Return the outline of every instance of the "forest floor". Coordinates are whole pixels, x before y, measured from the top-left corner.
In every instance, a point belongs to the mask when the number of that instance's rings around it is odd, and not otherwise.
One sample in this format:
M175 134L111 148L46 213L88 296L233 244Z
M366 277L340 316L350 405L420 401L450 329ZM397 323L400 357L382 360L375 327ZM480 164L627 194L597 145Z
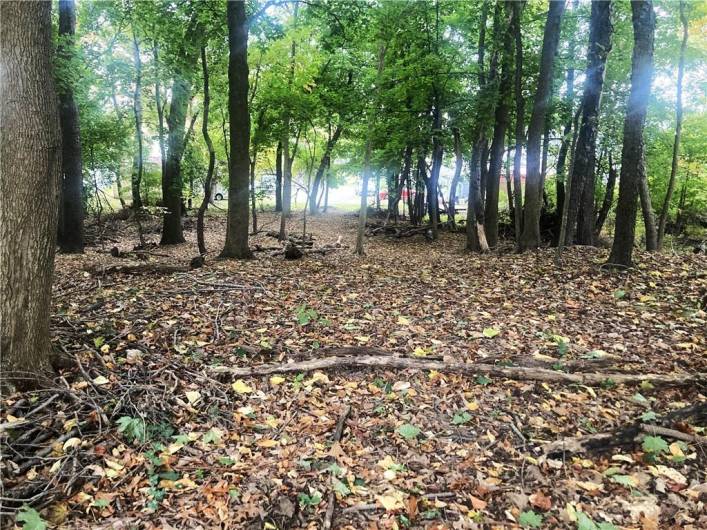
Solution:
M81 256L57 256L52 327L54 347L67 353L75 364L61 372L52 389L3 397L0 418L0 447L4 454L4 515L26 501L51 525L68 528L324 528L419 528L706 528L705 416L662 424L675 434L615 436L588 453L558 450L551 442L645 424L659 425L669 412L692 405L706 409L705 385L616 384L610 374L669 374L681 376L707 372L706 314L700 307L707 283L705 256L688 254L637 255L638 267L626 273L602 270L608 252L592 248L570 248L558 270L551 248L516 256L510 248L482 256L463 252L463 234L443 232L440 239L368 237L365 258L354 257L349 247L291 262L262 251L251 261L207 260L205 267L189 271L189 260L196 255L193 227L187 231L188 244L154 249L148 262L110 256L113 244L128 252L137 241L135 227L116 220L98 231L103 239ZM334 355L370 353L416 361L438 361L528 368L528 378L384 367L345 367L251 377L229 374L230 368L313 360ZM353 246L357 219L352 215L328 215L307 220L317 246L338 241ZM602 384L533 380L533 369L541 373L602 373ZM225 231L223 217L209 217L207 247L220 251ZM278 242L261 232L253 243L271 247ZM264 230L276 230L277 218L263 213ZM26 508L19 517L36 523L37 513ZM292 218L292 231L301 229L300 220Z

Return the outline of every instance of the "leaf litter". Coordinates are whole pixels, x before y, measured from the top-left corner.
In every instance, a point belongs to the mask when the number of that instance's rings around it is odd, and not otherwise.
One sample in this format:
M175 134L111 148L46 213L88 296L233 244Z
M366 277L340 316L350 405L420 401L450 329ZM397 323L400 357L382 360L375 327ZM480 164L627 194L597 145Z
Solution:
M546 454L550 442L611 431L639 420L656 425L671 411L706 402L704 385L664 387L606 384L595 386L477 377L435 370L341 369L232 379L211 369L317 359L332 348L355 347L392 356L609 373L705 373L706 367L705 313L698 306L706 285L704 256L641 255L638 269L613 275L600 269L606 253L600 249L569 248L562 270L554 267L551 249L522 255L500 252L484 256L462 253L463 235L443 232L441 240L368 238L365 259L344 250L291 262L264 253L247 262L207 260L205 268L168 273L120 272L125 260L112 257L101 243L82 256L57 257L52 328L54 346L70 360L49 389L3 396L0 433L3 455L3 516L17 512L17 524L89 528L140 525L145 528L321 528L440 528L515 527L620 528L704 528L707 491L703 445L645 433L628 443L589 453ZM318 243L353 242L356 218L340 214L307 220ZM195 245L161 248L158 264L189 263ZM704 415L667 425L696 441L705 434ZM223 219L210 217L209 248L219 249L224 233ZM118 224L110 236L126 249L132 243L129 227ZM339 441L332 438L344 411L348 411ZM263 233L253 243L269 243Z

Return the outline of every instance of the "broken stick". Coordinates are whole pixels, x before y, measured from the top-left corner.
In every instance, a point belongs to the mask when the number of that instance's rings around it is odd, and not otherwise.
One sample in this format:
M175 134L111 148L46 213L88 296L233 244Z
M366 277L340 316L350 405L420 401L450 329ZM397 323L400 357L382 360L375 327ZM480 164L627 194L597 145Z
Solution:
M329 493L326 513L323 525L323 530L329 530L332 526L336 500L335 493L333 489ZM341 414L334 433L333 442L336 443L340 441L345 427L346 420L351 410L351 406L347 405Z

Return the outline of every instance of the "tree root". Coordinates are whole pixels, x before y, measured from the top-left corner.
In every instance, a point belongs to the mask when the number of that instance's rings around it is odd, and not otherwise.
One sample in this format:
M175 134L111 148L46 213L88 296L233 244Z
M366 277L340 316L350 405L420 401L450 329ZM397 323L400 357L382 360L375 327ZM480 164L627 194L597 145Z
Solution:
M343 349L336 349L336 353L346 353L342 356L331 356L299 362L280 364L269 364L251 367L240 367L216 366L210 369L215 372L235 376L260 376L281 373L286 373L347 368L383 368L432 370L470 375L487 375L516 380L527 380L595 386L609 384L636 384L646 381L655 385L668 386L677 386L707 383L707 373L687 374L657 374L653 373L641 374L607 373L566 373L549 369L529 367L507 367L481 363L473 363L451 362L375 354L351 355L355 353L363 353L366 349L358 348L347 352Z

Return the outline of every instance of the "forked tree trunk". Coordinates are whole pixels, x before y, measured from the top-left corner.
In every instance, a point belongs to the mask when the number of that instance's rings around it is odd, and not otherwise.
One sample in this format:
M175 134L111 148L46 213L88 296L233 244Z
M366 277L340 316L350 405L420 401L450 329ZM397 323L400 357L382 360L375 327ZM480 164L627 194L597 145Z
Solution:
M584 245L592 245L595 231L594 196L596 155L596 142L599 123L599 114L607 59L611 49L611 36L612 32L611 15L611 1L592 2L591 13L587 69L582 102L582 119L574 155L574 159L569 177L572 181L571 188L568 198L567 223L564 244L569 246L574 242L576 233L578 243Z
M58 239L59 247L63 253L82 253L84 249L83 225L84 217L82 195L83 183L81 146L78 109L73 96L73 90L69 81L65 79L59 86L60 117L62 136L62 187ZM75 31L76 17L74 0L59 0L59 30L60 40L57 53L65 68L71 67L70 62L75 53Z
M647 106L651 91L651 83L653 71L653 50L655 26L655 15L651 0L638 0L631 3L634 34L634 45L632 59L631 88L624 123L622 158L614 240L608 263L613 266L628 267L632 266L632 255L635 238L635 228L639 187L645 174L643 129L645 124Z
M657 237L657 250L662 248L666 225L670 208L670 204L674 190L678 167L683 114L682 95L682 89L684 72L685 54L688 38L688 22L685 10L685 0L680 0L680 18L683 30L683 34L678 67L677 87L676 110L676 124L673 148L671 170L666 194L660 216Z
M53 72L53 52L50 2L0 2L0 56L2 60L2 74L0 80L0 236L0 337L2 384L12 383L21 388L38 386L40 374L49 370L51 356L49 325L52 275L56 245L61 166L61 143L58 100ZM37 204L42 207L27 207Z
M232 1L227 3L227 12L229 55L228 77L229 81L228 106L229 112L229 137L230 149L228 211L226 240L220 257L228 258L247 259L253 257L248 245L249 219L249 167L250 123L248 99L248 65L247 61L248 41L248 22L245 1Z
M561 22L565 7L564 0L550 1L549 10L545 27L540 64L540 69L533 109L528 129L525 198L523 229L520 240L520 251L540 246L540 214L542 205L543 185L540 169L541 139L552 86L554 62L559 40Z
M207 174L204 183L204 195L197 214L197 240L199 252L201 256L205 255L207 251L204 238L204 216L212 195L212 186L215 163L215 150L208 129L210 104L209 76L206 53L206 48L202 46L201 51L201 55L203 79L203 98L202 132L209 154L209 160Z

